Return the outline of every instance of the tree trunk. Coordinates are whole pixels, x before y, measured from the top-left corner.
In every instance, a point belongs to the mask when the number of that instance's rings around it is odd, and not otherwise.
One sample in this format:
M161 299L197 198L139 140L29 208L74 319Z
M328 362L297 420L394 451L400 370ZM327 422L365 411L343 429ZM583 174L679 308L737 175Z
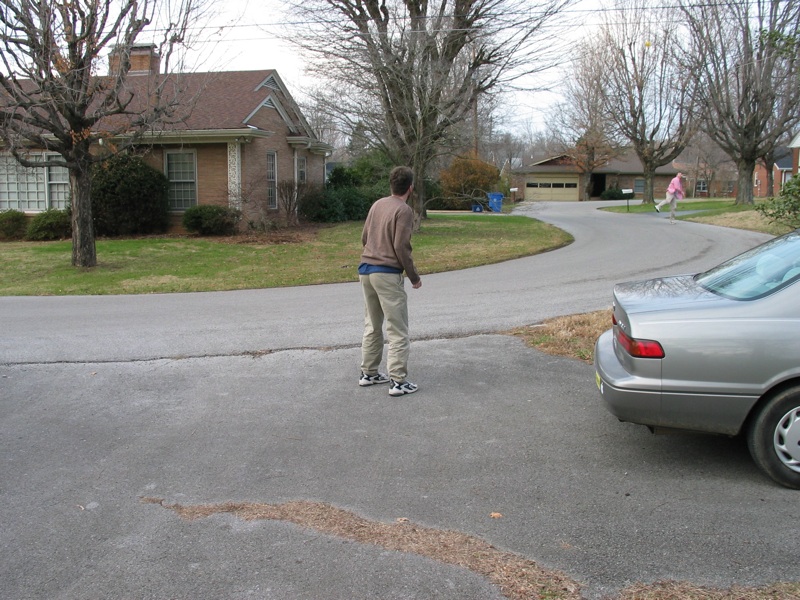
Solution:
M765 161L766 181L766 197L774 197L774 161Z
M91 202L91 180L90 167L88 163L80 168L70 168L71 203L72 213L71 219L72 227L72 265L79 267L93 267L97 265L97 261Z
M645 204L650 203L654 203L654 169L644 168L644 181L643 198L642 203Z
M585 178L582 193L581 201L588 201L591 199L591 195L592 183L591 178L592 172L588 172L584 174Z
M737 160L738 176L737 192L735 205L750 205L754 204L753 187L753 179L755 168L755 161Z
M425 159L417 156L411 162L410 167L414 174L414 193L409 197L409 202L414 212L414 232L419 231L422 220L427 217L425 205L427 200L427 195L425 185L425 173L427 169L427 163Z

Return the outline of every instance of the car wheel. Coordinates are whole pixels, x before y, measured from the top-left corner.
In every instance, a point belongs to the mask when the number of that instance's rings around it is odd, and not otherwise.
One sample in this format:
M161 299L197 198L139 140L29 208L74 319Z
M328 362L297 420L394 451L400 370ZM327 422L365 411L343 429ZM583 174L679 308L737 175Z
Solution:
M749 450L757 466L775 481L789 488L800 489L800 387L794 387L778 393L763 405L748 428L747 439Z

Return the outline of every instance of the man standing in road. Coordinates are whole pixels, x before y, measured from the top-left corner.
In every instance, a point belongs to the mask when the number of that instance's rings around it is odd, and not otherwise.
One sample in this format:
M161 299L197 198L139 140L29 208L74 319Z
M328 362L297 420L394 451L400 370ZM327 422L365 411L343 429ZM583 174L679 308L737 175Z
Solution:
M393 397L417 392L417 386L407 380L407 366L410 344L408 321L407 295L404 288L404 271L415 289L421 288L422 283L414 265L410 240L413 228L414 214L407 201L413 190L413 172L409 167L394 167L390 175L391 195L375 202L368 213L362 234L363 251L358 271L365 302L365 325L362 343L362 355L360 387L391 382L389 393ZM388 376L377 371L382 359L384 342L383 330L384 320L389 344L387 359Z
M667 189L665 200L655 205L655 210L660 213L660 209L664 204L669 203L670 205L670 221L673 225L675 222L675 213L678 200L683 199L684 193L682 186L682 179L683 175L680 171L671 181Z

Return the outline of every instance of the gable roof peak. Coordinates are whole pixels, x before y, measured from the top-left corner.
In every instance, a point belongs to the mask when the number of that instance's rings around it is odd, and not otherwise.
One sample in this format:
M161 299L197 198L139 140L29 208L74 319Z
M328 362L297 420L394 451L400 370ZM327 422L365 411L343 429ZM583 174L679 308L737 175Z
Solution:
M285 91L279 80L276 77L274 73L272 73L256 87L256 90L267 88L273 90L284 92Z

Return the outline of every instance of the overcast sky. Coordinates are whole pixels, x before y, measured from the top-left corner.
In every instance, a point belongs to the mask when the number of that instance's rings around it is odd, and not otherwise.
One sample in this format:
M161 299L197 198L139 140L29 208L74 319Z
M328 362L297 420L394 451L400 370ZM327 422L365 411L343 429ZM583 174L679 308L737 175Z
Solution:
M203 29L198 37L204 40L191 55L189 69L195 71L276 69L292 94L301 99L304 86L309 84L304 75L305 62L295 49L279 39L278 35L287 19L283 14L283 4L281 0L224 0L215 4L218 15L213 18L213 25ZM517 93L508 101L513 107L511 118L521 124L530 119L536 127L541 125L545 111L559 96L551 93ZM581 0L558 19L564 30L562 35L577 38L573 21L577 20L584 26L598 24L600 17L598 6L599 0ZM549 75L547 85L556 85L561 75L555 72Z

